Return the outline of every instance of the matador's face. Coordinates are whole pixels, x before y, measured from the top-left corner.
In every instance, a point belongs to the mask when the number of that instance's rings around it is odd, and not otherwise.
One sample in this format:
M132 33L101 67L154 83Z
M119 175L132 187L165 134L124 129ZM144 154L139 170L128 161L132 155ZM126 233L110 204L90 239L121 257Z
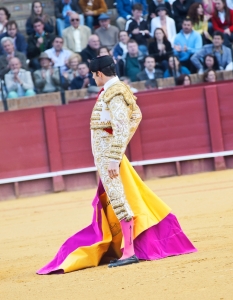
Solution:
M99 72L92 72L93 76L93 78L95 81L97 86L103 86L104 84L102 76L102 73L98 71Z

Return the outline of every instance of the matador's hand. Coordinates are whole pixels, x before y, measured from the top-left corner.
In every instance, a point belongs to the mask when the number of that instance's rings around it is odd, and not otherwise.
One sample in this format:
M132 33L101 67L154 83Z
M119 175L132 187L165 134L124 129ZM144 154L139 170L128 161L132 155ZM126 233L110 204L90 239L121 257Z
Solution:
M120 163L116 162L113 161L109 163L108 169L108 173L111 179L116 178L119 174L119 164Z

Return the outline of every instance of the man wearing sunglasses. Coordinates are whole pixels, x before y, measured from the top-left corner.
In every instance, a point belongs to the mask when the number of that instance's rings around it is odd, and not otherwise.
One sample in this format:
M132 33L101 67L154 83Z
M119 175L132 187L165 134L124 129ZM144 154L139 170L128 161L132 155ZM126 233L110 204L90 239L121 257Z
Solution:
M88 40L91 34L91 32L90 28L84 25L80 25L80 19L79 14L71 12L70 16L70 20L71 26L68 27L63 31L64 47L65 48L75 53L79 53L85 48L88 43Z
M56 0L55 9L56 24L57 28L57 32L60 37L62 37L62 32L63 30L71 25L70 22L70 15L72 12L76 12L79 13L80 17L80 24L83 25L84 23L84 17L82 14L82 10L79 4L79 1L77 0Z

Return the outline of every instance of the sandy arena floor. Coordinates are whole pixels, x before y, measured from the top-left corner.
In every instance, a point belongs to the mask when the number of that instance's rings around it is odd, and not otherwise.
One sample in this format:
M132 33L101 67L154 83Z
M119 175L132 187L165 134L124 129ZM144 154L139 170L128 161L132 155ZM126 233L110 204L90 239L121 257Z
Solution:
M113 269L108 269L106 265L62 275L39 276L34 272L51 260L64 240L83 227L90 223L92 212L90 203L95 193L95 190L62 193L2 202L0 204L0 300L45 300L62 299L66 300L99 299L117 300L134 299L151 299L162 300L171 299L198 300L233 299L233 170L154 180L146 182L164 201L172 207L186 233L198 249L197 253L150 262L145 262L135 265Z

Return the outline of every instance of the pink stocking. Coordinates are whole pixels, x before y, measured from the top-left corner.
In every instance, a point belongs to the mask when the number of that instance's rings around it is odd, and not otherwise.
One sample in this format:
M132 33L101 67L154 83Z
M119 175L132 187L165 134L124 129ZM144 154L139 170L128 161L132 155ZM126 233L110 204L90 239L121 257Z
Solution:
M135 254L134 250L133 237L133 219L130 221L123 221L125 220L120 221L122 232L124 240L124 248L122 258L121 256L120 260L128 258L134 255Z

